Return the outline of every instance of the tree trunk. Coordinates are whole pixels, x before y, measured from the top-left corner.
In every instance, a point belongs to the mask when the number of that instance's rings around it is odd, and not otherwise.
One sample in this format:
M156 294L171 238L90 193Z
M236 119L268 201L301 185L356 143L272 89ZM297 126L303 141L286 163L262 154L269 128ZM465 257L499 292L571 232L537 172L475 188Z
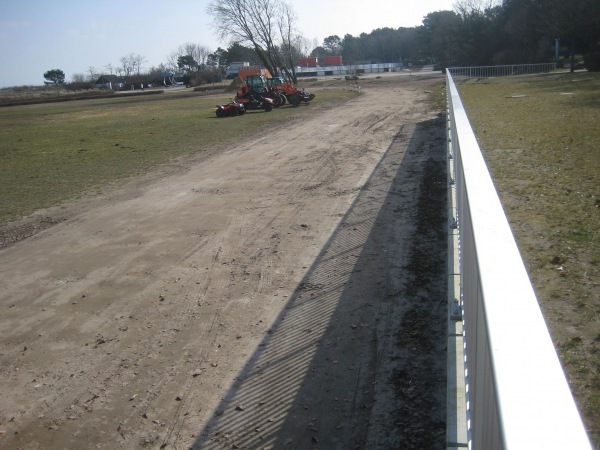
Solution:
M289 59L288 63L288 67L284 68L286 75L293 85L297 85L297 77L295 69L295 65L291 55L291 53Z
M290 82L294 85L297 83L297 78L295 72L294 70L293 72L293 68L291 69L287 67L283 67L282 69L284 73L286 80Z
M278 74L278 70L274 66L270 60L270 59L264 50L259 46L255 44L255 51L257 54L259 58L263 63L272 76L277 76Z

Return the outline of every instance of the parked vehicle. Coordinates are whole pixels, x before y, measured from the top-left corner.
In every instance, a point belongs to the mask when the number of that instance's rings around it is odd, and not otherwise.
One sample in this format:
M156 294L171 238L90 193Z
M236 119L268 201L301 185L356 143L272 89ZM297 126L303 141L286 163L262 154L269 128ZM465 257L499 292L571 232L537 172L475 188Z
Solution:
M273 77L266 79L266 83L267 89L272 98L279 99L274 101L280 103L279 107L280 106L284 106L288 101L287 97L283 91L274 89L273 87L281 84L286 82L283 77Z
M216 116L220 118L225 117L231 117L235 116L242 115L246 112L244 105L235 101L231 101L231 102L224 104L217 105Z
M307 103L307 104L315 98L315 94L310 94L303 89L301 90L290 84L282 77L275 77L267 80L267 85L270 92L276 95L282 95L292 106L296 107L302 102Z
M276 103L269 95L269 93L266 87L266 82L263 75L251 75L246 78L238 90L235 99L236 102L243 104L246 110L253 109L262 109L266 112L270 112L274 106L280 106L279 102Z

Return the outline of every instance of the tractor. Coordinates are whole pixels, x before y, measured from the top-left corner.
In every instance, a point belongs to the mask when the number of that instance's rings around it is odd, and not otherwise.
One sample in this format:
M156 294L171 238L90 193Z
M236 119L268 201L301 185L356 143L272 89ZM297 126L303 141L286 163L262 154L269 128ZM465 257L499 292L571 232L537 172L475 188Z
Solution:
M307 93L304 89L301 90L293 86L282 77L275 77L267 80L267 86L270 92L274 95L278 94L283 96L285 100L289 101L294 107L298 106L302 102L308 103L315 98L314 94Z
M266 87L266 82L264 76L260 75L249 75L238 90L235 98L235 102L243 104L246 110L253 109L262 109L266 112L270 112L274 106L280 106L280 103L276 103L270 95Z
M280 77L266 78L266 86L269 93L274 97L278 97L281 99L280 106L284 106L288 101L288 100L283 90L279 89L275 89L274 86L278 86L286 82L284 77Z

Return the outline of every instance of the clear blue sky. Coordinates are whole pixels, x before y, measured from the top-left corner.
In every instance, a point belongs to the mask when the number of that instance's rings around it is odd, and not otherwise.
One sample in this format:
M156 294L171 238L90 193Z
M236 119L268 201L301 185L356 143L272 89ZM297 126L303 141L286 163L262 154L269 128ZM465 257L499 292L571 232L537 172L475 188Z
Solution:
M212 18L205 13L210 0L144 0L136 2L125 0L0 0L0 87L43 84L43 72L52 69L62 69L68 82L75 73L87 74L91 66L102 72L107 64L117 66L121 57L133 53L145 56L145 69L164 63L171 52L188 42L204 45L214 51L219 46L227 48L228 42L219 42L211 26ZM326 36L351 34L355 36L382 27L411 27L420 25L424 16L430 12L452 9L453 0L308 0L289 1L297 15L299 32L310 40L318 39L320 43Z

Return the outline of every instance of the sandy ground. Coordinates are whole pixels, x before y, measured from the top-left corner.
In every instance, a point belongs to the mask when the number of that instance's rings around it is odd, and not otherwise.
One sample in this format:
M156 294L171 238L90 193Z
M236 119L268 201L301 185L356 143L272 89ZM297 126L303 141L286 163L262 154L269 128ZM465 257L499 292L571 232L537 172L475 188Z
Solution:
M424 104L432 78L404 77L364 80L360 97L338 107L301 106L315 111L284 128L246 138L240 144L136 186L116 188L112 194L61 214L67 219L0 251L0 447L13 449L104 448L238 448L343 449L442 448L445 443L445 220L445 122Z

